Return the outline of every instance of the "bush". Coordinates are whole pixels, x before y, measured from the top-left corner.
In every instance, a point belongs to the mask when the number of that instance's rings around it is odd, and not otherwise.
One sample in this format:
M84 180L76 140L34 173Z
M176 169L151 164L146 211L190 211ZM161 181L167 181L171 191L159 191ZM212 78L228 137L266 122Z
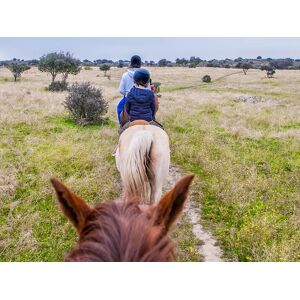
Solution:
M19 61L15 61L8 64L7 68L12 72L14 79L15 83L17 80L17 78L20 78L22 73L25 71L30 69L30 65L29 67L26 63Z
M273 76L276 72L273 68L272 70L268 70L267 73L267 77L269 78L273 78Z
M92 70L92 67L90 66L86 66L85 65L84 70Z
M198 63L193 62L189 64L188 67L191 68L196 68L197 64Z
M202 81L206 83L210 83L211 81L211 77L209 75L205 75L204 77L203 75Z
M160 93L160 89L161 83L159 82L153 82L154 89L154 93L156 94Z
M265 65L260 68L262 71L266 71L266 74L268 78L273 78L273 76L276 72L274 68L269 65Z
M90 82L83 83L79 83L75 82L69 89L69 94L66 98L64 105L70 112L77 124L84 125L94 123L101 123L103 120L102 116L107 113L108 107L108 103L104 99L102 94L102 90L91 86Z
M64 91L68 89L68 83L65 81L54 81L53 83L52 81L48 88L49 91L55 92Z

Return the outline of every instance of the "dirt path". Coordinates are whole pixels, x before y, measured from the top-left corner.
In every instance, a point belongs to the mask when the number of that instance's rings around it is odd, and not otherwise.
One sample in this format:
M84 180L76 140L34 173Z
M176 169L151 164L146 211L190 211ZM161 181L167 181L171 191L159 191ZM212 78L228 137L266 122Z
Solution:
M193 233L195 237L203 242L203 245L199 246L198 252L203 256L205 262L218 262L223 261L222 257L223 253L220 247L216 246L216 241L210 232L206 231L201 224L201 217L200 208L195 208L190 198L186 203L184 211L193 227ZM181 176L179 169L171 165L168 180L168 189L172 187L175 183Z

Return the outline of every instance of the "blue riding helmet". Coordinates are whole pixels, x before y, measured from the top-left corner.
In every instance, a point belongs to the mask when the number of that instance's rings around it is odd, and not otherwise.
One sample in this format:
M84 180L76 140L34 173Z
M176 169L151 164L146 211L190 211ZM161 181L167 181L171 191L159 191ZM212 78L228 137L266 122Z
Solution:
M134 72L134 77L133 75L134 82L140 85L147 86L150 80L150 73L145 69L141 69L143 68L139 69Z

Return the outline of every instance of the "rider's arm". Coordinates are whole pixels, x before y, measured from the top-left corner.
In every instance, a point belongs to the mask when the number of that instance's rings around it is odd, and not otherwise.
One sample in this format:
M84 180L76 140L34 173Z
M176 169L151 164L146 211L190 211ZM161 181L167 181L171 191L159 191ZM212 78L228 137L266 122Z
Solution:
M152 91L152 97L150 107L152 112L152 116L153 118L155 117L156 109L156 99L154 94Z
M125 105L125 109L129 116L130 114L131 104L132 96L130 91L127 96L127 100Z
M127 73L123 74L119 87L119 92L123 95L125 96L126 94L125 78L125 74Z

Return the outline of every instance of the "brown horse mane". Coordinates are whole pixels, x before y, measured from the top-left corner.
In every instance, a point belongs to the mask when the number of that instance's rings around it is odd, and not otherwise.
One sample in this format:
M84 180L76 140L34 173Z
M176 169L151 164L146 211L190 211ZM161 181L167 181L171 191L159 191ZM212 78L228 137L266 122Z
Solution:
M80 235L78 245L66 256L65 261L104 262L102 261L110 262L117 261L121 262L144 261L154 261L158 262L163 261L174 261L174 245L168 236L165 228L161 225L157 225L154 220L155 208L142 211L137 202L114 202L99 203L87 217Z

